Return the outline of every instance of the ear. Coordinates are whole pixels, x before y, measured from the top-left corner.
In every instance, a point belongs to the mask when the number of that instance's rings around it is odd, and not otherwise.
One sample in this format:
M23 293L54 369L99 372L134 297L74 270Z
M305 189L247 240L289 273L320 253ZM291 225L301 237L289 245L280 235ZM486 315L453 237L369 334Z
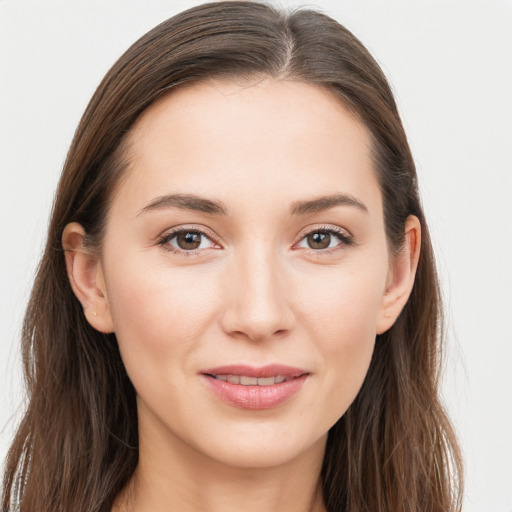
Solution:
M85 245L85 231L80 224L73 222L65 226L62 238L62 244L64 251L68 277L74 293L83 306L84 313L90 325L100 332L109 333L114 332L114 325L110 310L107 292L100 259L92 250Z
M406 221L405 226L405 232L404 245L401 251L395 255L390 263L390 267L385 291L377 324L377 334L381 334L390 329L395 322L406 303L409 297L413 287L420 254L421 240L421 225L419 219L415 216L410 215Z

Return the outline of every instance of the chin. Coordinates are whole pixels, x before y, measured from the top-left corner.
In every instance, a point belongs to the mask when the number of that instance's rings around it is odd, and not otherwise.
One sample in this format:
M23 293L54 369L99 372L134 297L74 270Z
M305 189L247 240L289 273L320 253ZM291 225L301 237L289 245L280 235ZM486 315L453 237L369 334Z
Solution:
M203 453L224 466L242 469L262 469L282 466L295 461L299 458L323 458L327 433L316 439L309 440L302 430L293 435L289 433L284 434L281 430L276 436L268 432L262 431L236 439L229 435L224 442L220 441L209 445Z

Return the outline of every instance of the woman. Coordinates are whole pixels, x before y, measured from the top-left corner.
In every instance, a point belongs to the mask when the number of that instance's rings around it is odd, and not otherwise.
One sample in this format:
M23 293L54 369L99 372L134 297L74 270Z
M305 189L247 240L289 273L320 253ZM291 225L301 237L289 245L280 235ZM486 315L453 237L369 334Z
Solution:
M195 7L159 25L134 44L107 73L87 108L72 143L58 189L47 244L25 320L22 343L31 400L8 457L2 507L44 511L287 510L322 511L447 511L461 508L457 484L461 466L456 441L437 396L441 306L431 246L418 195L414 165L391 91L378 65L354 36L327 16L304 9L288 14L254 2L221 2Z

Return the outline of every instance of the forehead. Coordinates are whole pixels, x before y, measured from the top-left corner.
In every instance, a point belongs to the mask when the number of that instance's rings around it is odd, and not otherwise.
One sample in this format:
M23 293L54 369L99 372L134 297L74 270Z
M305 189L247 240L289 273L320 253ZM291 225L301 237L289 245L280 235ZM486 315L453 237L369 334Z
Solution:
M133 127L128 138L131 165L126 185L131 186L133 199L137 195L141 201L166 193L194 193L227 201L245 201L258 197L269 197L278 193L284 202L313 195L347 193L355 196L373 194L380 210L380 195L374 174L371 156L371 138L365 126L351 115L338 98L326 88L300 82L266 79L258 82L236 83L225 81L212 81L179 87L156 102L141 115Z
M351 114L334 92L326 87L295 81L280 81L268 78L257 81L240 81L214 80L180 86L151 105L138 119L131 131L129 139L138 146L138 155L149 149L155 149L149 142L158 142L160 135L171 134L185 152L191 146L197 148L196 141L199 136L202 142L210 140L216 143L238 145L243 144L247 148L268 143L271 136L272 142L284 144L282 149L305 138L317 144L322 141L327 145L334 140L337 145L343 142L348 146L353 146L357 139L358 146L370 146L369 135L366 127ZM300 152L301 148L296 146L296 151ZM181 128L177 133L174 128Z

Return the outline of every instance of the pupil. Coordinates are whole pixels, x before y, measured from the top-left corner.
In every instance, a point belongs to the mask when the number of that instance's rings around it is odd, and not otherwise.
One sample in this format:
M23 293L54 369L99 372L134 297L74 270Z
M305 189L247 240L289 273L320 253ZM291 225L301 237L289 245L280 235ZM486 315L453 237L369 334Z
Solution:
M308 236L308 242L310 247L316 249L324 249L330 246L330 234L326 233L317 232L312 234Z
M178 244L181 249L194 249L198 248L201 242L201 234L193 232L186 232L178 234L177 241Z

